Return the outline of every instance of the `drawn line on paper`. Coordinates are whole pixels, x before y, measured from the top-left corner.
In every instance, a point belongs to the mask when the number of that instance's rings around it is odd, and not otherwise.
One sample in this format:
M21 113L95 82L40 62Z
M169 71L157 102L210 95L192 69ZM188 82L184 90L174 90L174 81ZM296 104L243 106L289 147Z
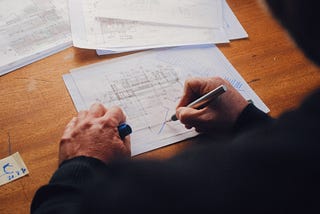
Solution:
M161 133L163 130L166 124L168 114L169 110L169 108L165 107L167 109L166 112L164 119L164 120L158 133L158 135L161 134Z
M172 66L161 64L155 66L156 70L152 71L147 67L140 67L136 69L131 69L130 72L119 72L117 77L112 77L105 75L104 79L106 87L104 92L98 100L107 105L119 105L126 113L128 121L137 129L140 129L161 126L160 131L156 129L155 134L161 134L166 124L163 122L162 117L158 118L153 116L159 111L157 109L162 108L161 112L165 113L165 119L167 117L170 107L176 100L180 98L180 88L182 91L181 85L178 79L176 72Z
M242 89L243 84L242 82L235 79L233 79L229 77L225 77L225 81L226 79L233 87L239 91L244 91L244 89Z

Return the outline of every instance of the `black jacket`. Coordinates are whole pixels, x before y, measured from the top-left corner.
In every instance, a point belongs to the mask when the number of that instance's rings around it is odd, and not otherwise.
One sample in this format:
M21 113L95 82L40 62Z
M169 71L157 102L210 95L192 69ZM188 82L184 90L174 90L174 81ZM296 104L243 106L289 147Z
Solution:
M119 161L106 165L96 159L85 157L79 157L64 162L54 174L48 185L41 187L37 192L34 198L31 209L31 213L195 213L320 213L320 184L320 89L302 103L298 109L284 114L277 119L273 119L250 105L243 111L236 124L233 136L221 142L214 141L208 144L200 144L169 160L162 161L142 160L133 160Z

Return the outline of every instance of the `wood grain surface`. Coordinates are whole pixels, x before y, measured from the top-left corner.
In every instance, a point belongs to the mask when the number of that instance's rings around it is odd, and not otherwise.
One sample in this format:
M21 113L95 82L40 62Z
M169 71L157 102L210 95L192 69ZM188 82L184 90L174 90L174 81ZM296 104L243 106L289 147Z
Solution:
M82 50L73 47L0 77L0 159L8 156L9 152L13 153L19 151L29 170L29 175L0 187L0 213L29 213L30 205L35 192L40 186L46 184L58 166L58 156L59 140L66 124L77 113L63 81L62 75L68 73L70 69L124 55L107 56L99 57L91 50ZM283 30L266 10L255 0L227 0L230 6L248 33L249 39L232 41L230 44L218 45L220 49L243 77L271 110L270 115L277 117L283 112L297 107L304 97L320 85L320 74L319 69L306 59ZM182 151L196 143L201 143L203 138L199 137L188 141L182 142L143 154L134 158L152 158L161 159L168 158Z

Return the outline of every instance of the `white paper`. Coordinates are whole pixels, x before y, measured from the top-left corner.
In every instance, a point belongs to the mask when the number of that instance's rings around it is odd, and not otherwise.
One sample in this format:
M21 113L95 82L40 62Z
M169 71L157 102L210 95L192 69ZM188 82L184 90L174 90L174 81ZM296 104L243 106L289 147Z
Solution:
M224 23L224 29L228 39L231 40L247 38L248 36L247 32L245 30L233 12L230 7L225 0L223 0L223 5Z
M94 0L97 10L97 16L107 18L129 20L133 21L148 22L181 26L205 27L208 28L222 28L223 24L222 9L222 0L163 0L159 1L149 0L110 0L106 1L100 0Z
M247 33L237 18L234 14L229 6L226 1L223 1L224 21L224 28L223 28L228 40L229 40L241 39L249 37ZM159 46L140 46L142 47L132 48L119 48L111 50L98 50L96 51L98 55L103 55L120 53L129 51L133 51L149 49L154 48L159 48Z
M0 160L0 186L15 180L28 174L29 172L26 166L19 153L17 152L10 156Z
M67 4L66 0L50 0L46 1L40 0L1 0L0 5L0 76L21 67L59 51L67 47L71 46L71 32L68 17Z
M216 29L194 28L145 23L134 21L127 21L115 19L96 18L96 6L93 4L94 0L69 0L70 15L73 43L76 47L92 49L98 49L119 52L146 49L160 47L168 47L186 45L224 43L229 42L223 29Z
M117 104L123 109L127 116L127 121L132 127L131 142L132 156L145 152L189 138L198 134L193 130L188 130L178 121L165 124L164 122L172 116L175 112L175 108L183 92L183 85L186 78L197 76L204 77L219 76L227 80L248 100L252 100L256 106L265 112L270 111L223 55L216 46L203 46L201 47L185 48L185 47L147 51L92 65L72 70L70 74L64 76L65 82L78 111L89 108L95 102L102 102L107 108Z

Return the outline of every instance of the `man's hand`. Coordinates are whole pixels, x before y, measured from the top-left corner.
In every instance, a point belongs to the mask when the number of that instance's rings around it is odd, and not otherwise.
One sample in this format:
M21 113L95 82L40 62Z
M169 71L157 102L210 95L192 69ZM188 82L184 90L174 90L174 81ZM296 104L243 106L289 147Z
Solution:
M120 137L117 128L121 123L125 122L125 116L121 109L117 107L113 107L107 110L102 104L93 104L89 110L90 111L82 111L78 113L78 116L73 118L66 127L60 143L59 162L61 163L65 160L80 156L84 156L96 158L106 163L119 158L130 157L131 153L130 146L130 140L128 135L123 141Z
M214 131L224 132L230 130L238 117L243 110L248 104L248 103L240 94L236 89L234 89L230 83L220 78L214 77L216 78L194 78L190 79L185 82L184 94L178 105L176 114L178 119L188 128L195 127L196 131L200 132L207 133ZM216 99L211 102L207 107L200 109L195 109L186 107L188 104L222 84L223 84L227 87L227 91Z

